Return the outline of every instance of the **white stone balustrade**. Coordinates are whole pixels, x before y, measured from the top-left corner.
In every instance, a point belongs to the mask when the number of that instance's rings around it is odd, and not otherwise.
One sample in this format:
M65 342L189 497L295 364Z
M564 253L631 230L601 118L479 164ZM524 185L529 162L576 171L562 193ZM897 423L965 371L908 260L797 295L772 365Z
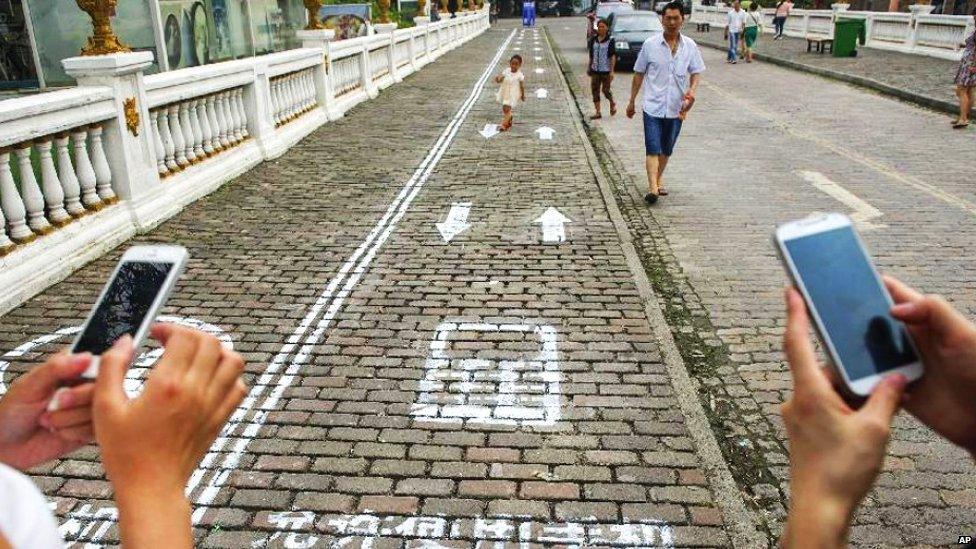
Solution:
M287 123L308 112L316 107L316 92L313 77L313 72L311 68L272 78L270 82L271 88L271 95L275 124L277 126Z
M118 201L112 186L112 176L101 137L103 131L102 122L80 126L18 143L5 142L0 150L0 210L2 214L0 225L0 254L10 251L15 243L24 244L53 231L90 212L100 210L106 205Z
M148 75L142 73L151 62L151 53L140 52L64 60L65 69L82 84L76 88L0 101L0 315L136 233L151 228L264 160L275 158L323 124L342 116L350 107L376 96L382 90L488 29L488 6L476 12L459 12L458 17L378 35L335 41L322 30L299 35L307 47L266 55Z
M835 20L856 19L866 21L866 47L899 51L905 53L955 60L961 58L961 44L973 31L973 18L969 16L937 15L918 13L906 13L851 11L842 8L835 10L811 10L793 9L785 24L784 33L788 36L802 38L809 34L833 35ZM707 22L718 28L725 28L728 8L724 6L708 6L694 5L691 22ZM769 8L764 10L765 33L773 32L772 20L775 9Z
M150 139L156 162L156 169L160 177L167 177L175 174L194 164L202 162L243 142L247 135L247 116L243 102L244 93L241 86L199 97L155 107L150 110L149 128L151 133Z

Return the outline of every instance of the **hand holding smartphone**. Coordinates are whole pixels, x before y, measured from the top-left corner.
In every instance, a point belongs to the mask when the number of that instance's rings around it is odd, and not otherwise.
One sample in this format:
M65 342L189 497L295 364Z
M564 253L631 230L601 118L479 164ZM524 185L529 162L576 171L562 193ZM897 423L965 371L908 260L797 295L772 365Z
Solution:
M833 213L788 223L777 228L775 236L776 244L788 273L807 304L814 325L845 392L857 397L867 397L883 377L897 373L903 374L910 382L922 377L923 367L915 346L903 324L892 317L890 311L893 303L851 222L845 215Z
M93 356L90 366L83 374L84 378L93 379L97 377L99 361L102 354L124 335L130 335L133 339L134 348L138 349L185 266L188 256L187 250L179 246L161 246L135 246L126 251L102 292L71 349L72 353L90 352Z

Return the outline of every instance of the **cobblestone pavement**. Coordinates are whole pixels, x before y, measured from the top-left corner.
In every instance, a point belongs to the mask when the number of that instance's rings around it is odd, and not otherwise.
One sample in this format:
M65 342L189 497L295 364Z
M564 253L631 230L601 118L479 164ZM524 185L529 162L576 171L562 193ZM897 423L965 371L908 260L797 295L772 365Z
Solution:
M862 226L864 239L881 269L929 292L941 293L971 317L976 317L976 282L971 275L976 264L972 243L976 240L976 189L971 178L976 162L972 137L953 132L942 115L828 80L766 64L726 66L721 52L703 49L708 71L665 178L670 195L650 210L639 199L646 188L640 122L619 116L590 124L588 131L616 188L617 198L688 367L700 383L699 392L739 485L773 538L781 530L788 493L785 437L778 406L789 396L790 376L779 350L783 323L782 289L787 281L770 242L774 225L818 211L851 211L807 182L813 173L837 183L884 214ZM852 541L859 546L946 546L976 529L976 482L972 460L903 414L897 418L883 474L856 519ZM591 111L580 20L545 21L560 50L584 114ZM620 72L612 85L622 109L626 104L632 74Z
M911 94L953 105L957 109L958 103L955 95L953 81L959 62L947 60L875 49L859 46L857 58L836 58L829 54L807 53L805 39L787 37L776 42L764 34L755 50L759 55L820 70L830 71L843 77L863 78ZM687 34L703 44L725 48L727 44L720 28L708 32L698 32L694 25L688 25ZM788 97L798 97L799 90L781 86L779 93Z
M528 103L519 109L513 131L486 140L478 131L501 117L491 83L469 104L465 101L511 30L498 27L313 134L278 160L261 165L136 241L176 243L189 247L192 259L164 313L224 334L247 359L249 384L258 388L261 415L248 414L218 454L208 456L207 479L219 466L230 474L193 489L194 500L212 502L196 510L196 538L202 547L288 546L437 547L567 544L598 546L728 545L723 520L681 407L671 384L634 278L571 117L572 106L543 38L521 33L501 53L502 61L517 48L526 58ZM7 374L21 372L66 339L30 346L23 343L80 324L121 250L115 250L0 319L0 347L21 353ZM117 543L110 494L95 448L89 447L32 474L55 505L69 539ZM551 206L569 218L563 242L545 243L539 217ZM445 244L437 228L452 208L469 211L463 231ZM535 130L544 125L556 130L552 140L542 140ZM547 99L534 99L538 87L548 90Z

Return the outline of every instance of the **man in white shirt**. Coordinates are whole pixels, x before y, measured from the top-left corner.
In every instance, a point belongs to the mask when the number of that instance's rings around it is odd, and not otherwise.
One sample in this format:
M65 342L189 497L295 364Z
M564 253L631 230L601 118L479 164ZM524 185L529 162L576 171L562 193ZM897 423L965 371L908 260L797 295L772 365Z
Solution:
M727 63L737 64L737 56L738 44L742 34L745 22L746 12L741 7L739 0L733 1L733 8L728 12L727 19L727 33L729 41L729 47L727 57Z
M684 20L683 7L680 1L673 1L664 8L661 17L664 29L663 33L653 35L645 41L635 63L630 100L627 109L627 117L632 119L636 112L635 103L638 92L643 88L643 119L646 156L645 163L649 186L649 191L644 200L650 204L656 203L659 197L667 194L663 187L663 174L679 135L683 119L694 103L701 72L706 69L696 42L680 33Z

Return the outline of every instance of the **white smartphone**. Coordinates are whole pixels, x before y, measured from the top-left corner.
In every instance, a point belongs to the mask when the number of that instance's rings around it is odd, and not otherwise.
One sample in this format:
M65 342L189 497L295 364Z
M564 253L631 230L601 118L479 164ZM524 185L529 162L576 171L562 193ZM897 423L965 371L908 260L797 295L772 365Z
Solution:
M182 272L188 258L187 250L179 246L155 246L134 246L126 251L115 269L73 345L71 351L75 353L89 352L94 356L90 366L84 373L83 377L93 379L97 377L100 356L125 334L133 336L135 349L140 347L159 311Z
M858 397L866 397L884 376L900 372L911 382L923 374L923 366L913 341L904 325L889 315L893 302L849 218L841 214L833 213L791 222L777 228L775 235L776 244L791 278L805 300L811 317L839 378L849 392Z

